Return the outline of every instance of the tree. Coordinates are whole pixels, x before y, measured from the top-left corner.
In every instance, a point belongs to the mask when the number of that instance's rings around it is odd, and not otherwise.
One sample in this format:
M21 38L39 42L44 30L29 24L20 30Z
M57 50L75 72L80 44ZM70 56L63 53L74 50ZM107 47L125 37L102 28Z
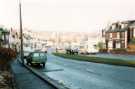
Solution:
M104 48L104 43L102 42L98 42L98 44L96 45L98 49L104 49L105 47Z

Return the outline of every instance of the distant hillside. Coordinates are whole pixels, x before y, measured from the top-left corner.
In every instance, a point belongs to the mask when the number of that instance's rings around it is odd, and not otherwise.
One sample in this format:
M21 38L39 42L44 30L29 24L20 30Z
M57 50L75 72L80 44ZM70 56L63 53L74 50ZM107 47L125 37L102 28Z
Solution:
M88 37L91 38L95 38L100 36L102 35L98 33L94 33L80 32L55 32L44 31L40 32L35 32L39 37L40 35L40 38L52 41L53 40L54 41L58 40L63 42L68 41L75 42L79 42L77 41L88 39Z

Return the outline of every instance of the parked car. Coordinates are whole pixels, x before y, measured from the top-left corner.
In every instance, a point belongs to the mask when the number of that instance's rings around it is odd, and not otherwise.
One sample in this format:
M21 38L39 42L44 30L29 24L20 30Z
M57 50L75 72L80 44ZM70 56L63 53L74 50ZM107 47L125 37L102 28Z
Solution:
M25 58L28 66L30 63L31 65L34 64L39 64L40 65L41 63L44 68L47 60L47 58L46 53L42 52L38 51L40 52L34 52L30 53L27 57L26 55Z
M81 54L89 55L90 54L97 54L99 51L98 50L93 48L88 48L90 49L80 49L79 52Z
M67 54L73 54L71 55L78 54L78 50L79 52L78 48L71 48L73 49L69 48L67 49L65 49Z
M79 49L79 54L88 54L88 51L86 49L82 48Z

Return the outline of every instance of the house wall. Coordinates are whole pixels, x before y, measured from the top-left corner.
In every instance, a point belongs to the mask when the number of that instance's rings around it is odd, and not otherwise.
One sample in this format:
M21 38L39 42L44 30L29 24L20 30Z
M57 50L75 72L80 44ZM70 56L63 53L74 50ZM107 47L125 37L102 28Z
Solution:
M108 50L112 50L114 48L127 48L127 32L109 32L111 33L106 33L106 38L107 36L106 40L107 44L106 42L106 46ZM110 36L110 34L111 34L111 35ZM108 41L107 42L107 40L108 40Z
M116 33L112 33L112 38L117 38L117 33L115 32Z
M135 37L135 27L133 30L133 37Z
M117 32L117 39L120 39L120 32Z

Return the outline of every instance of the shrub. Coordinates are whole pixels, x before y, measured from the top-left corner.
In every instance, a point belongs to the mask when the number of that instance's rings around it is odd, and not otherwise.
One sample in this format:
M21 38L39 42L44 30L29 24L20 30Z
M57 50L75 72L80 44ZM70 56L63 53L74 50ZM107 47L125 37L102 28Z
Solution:
M107 51L107 49L99 49L99 52L104 53L108 52Z
M1 70L6 70L10 67L9 66L10 61L12 61L12 59L16 57L16 53L13 49L7 48L0 48L0 66Z
M104 45L106 45L102 42L98 42L98 45L97 43L96 48L100 49L104 49L105 48Z
M111 51L121 51L126 52L128 50L124 48L116 48Z
M127 53L127 49L123 48L117 48L109 51L112 53L117 54L126 54Z
M135 38L132 38L130 42L130 44L135 44Z

